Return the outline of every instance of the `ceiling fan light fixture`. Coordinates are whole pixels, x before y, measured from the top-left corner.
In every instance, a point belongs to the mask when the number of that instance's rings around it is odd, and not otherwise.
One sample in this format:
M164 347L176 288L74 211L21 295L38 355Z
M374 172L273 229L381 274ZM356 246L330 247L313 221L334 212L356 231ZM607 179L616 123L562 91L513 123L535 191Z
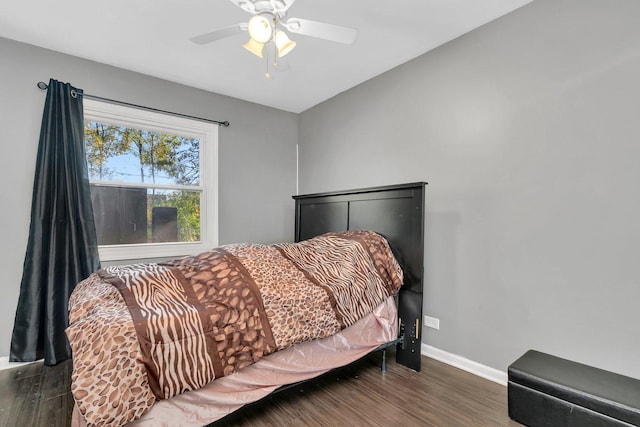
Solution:
M263 58L263 53L262 55L264 44L255 40L251 37L248 42L243 45L243 47L252 53L260 58Z
M269 41L272 38L273 32L271 21L267 16L263 15L255 15L249 20L248 27L248 31L252 39L256 41L256 42L265 43Z
M274 35L274 41L276 45L278 53L278 57L283 57L293 50L296 46L296 42L289 39L289 38L285 32L281 30L277 30Z
M265 76L269 78L269 66L279 67L278 59L285 56L295 48L297 43L289 38L290 33L299 34L344 44L353 44L357 35L356 29L300 18L292 18L286 19L288 10L296 0L232 0L230 1L252 15L248 22L232 25L191 38L194 43L205 44L245 31L249 31L250 39L242 46L256 56L265 60L267 70Z

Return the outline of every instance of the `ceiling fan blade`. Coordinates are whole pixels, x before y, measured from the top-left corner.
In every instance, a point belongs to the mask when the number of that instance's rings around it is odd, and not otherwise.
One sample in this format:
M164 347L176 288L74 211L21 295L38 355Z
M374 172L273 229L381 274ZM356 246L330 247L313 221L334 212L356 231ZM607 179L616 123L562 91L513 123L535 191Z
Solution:
M319 38L345 44L353 44L357 36L357 30L351 28L340 26L299 18L291 18L282 24L290 32Z
M247 30L247 23L242 23L240 24L236 24L226 27L207 33L203 34L190 38L191 41L197 44L206 44L224 38L235 35L243 31Z

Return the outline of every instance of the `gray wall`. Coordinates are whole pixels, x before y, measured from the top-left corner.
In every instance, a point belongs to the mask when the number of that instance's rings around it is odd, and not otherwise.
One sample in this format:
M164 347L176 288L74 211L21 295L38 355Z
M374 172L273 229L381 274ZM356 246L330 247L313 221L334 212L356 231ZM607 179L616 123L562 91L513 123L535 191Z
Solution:
M0 161L1 202L0 215L0 263L2 294L0 301L0 357L8 355L11 335L18 296L29 226L31 198L37 146L45 93L36 88L37 81L48 81L49 77L68 82L92 94L181 113L231 121L231 127L219 129L219 238L221 244L247 241L268 243L293 240L293 203L291 197L296 188L296 145L298 137L298 115L199 90L0 38L0 143L2 150Z
M501 370L530 347L640 378L640 101L640 2L633 0L537 0L531 4L300 114L300 191L304 193L426 180L427 186L425 313L440 319L440 331L425 329L425 343Z

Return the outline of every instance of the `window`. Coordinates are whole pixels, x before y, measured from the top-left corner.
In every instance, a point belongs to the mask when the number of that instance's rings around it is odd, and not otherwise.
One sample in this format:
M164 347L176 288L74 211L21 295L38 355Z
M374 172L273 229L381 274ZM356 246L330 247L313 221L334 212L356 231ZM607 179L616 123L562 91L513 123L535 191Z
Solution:
M217 245L217 125L210 123L108 103L84 99L85 146L100 257L103 261L177 256L198 253Z

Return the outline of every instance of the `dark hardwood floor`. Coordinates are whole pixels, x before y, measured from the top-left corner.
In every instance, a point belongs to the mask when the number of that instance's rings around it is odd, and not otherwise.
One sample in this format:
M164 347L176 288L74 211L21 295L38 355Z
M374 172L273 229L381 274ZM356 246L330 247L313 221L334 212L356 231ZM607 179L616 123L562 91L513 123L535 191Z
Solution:
M0 371L0 427L37 426L68 427L70 423L73 400L70 390L70 378L72 367L71 361L67 361L54 367L44 367L42 363L34 363L15 368Z
M278 393L246 407L211 426L356 426L436 426L440 427L501 426L520 426L507 417L506 388L432 359L423 357L422 370L419 374L390 361L388 373L382 374L379 368L382 353L378 352L348 366L338 369L319 378ZM70 392L71 362L66 362L54 367L43 367L40 363L28 365L0 372L0 426L69 426L73 401Z

